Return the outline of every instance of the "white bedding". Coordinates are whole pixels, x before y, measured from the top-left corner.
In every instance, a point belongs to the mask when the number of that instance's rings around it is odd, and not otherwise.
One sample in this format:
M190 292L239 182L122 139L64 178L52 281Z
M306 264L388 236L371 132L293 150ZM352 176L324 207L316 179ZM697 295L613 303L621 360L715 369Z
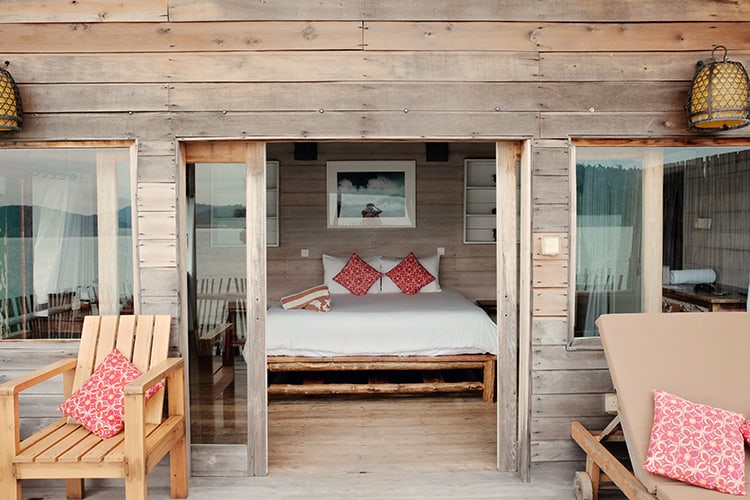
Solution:
M301 310L285 310L278 304L271 307L266 314L267 355L309 356L313 357L359 355L418 355L431 356L457 354L497 353L497 327L485 312L456 291L444 288L441 292L421 293L411 296L398 293L363 295L336 294L332 296L332 310L328 312Z

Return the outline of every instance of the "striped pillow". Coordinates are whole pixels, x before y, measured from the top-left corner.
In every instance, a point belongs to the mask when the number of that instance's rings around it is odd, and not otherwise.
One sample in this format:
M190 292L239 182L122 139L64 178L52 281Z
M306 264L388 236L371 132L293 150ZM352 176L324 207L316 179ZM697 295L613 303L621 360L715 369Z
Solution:
M284 309L304 309L322 312L328 312L331 308L331 297L327 285L319 285L293 294L291 294L281 298L281 304Z

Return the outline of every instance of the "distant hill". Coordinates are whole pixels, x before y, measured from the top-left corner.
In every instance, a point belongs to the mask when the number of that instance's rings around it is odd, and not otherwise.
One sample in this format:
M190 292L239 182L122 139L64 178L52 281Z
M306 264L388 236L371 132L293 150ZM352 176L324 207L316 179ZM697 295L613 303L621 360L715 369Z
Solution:
M212 226L212 217L215 219L240 218L244 218L246 214L246 208L242 205L238 204L218 206L217 205L197 204L195 210L195 226L199 228L207 228Z
M6 206L0 206L0 234L10 237L20 237L22 233L21 230L22 213L24 230L23 234L30 237L33 233L33 207L27 206L22 207L17 205L10 205ZM97 215L83 215L66 213L66 217L78 218L82 229L80 236L97 236ZM118 211L118 228L123 229L132 228L132 220L130 207L124 207Z

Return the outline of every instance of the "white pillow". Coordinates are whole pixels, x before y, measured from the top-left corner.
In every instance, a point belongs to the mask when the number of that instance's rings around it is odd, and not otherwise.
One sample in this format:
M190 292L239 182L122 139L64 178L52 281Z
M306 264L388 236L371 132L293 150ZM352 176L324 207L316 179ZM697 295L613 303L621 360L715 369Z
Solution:
M352 294L349 290L337 282L333 278L341 271L348 261L351 256L341 257L337 257L323 254L322 258L324 274L324 284L328 287L330 294ZM381 256L366 257L368 258L363 257L363 260L377 270L381 270ZM380 293L380 280L377 280L368 290L367 294L376 294Z
M421 288L418 293L440 292L441 288L439 282L439 272L440 256L437 254L425 257L417 257L420 264L431 274L435 277L435 280ZM383 275L381 278L381 293L402 293L401 289L385 274L392 269L402 261L404 257L399 258L389 257L381 257L381 271Z

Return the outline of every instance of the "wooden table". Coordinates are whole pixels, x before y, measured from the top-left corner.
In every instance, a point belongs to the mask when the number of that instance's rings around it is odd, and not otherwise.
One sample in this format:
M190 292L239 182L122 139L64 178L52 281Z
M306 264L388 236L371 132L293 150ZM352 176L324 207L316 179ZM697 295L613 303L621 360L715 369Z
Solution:
M746 310L747 296L741 293L738 288L716 285L714 292L695 292L695 285L671 285L662 287L663 309L668 312L689 311L696 311L701 310L709 312Z

